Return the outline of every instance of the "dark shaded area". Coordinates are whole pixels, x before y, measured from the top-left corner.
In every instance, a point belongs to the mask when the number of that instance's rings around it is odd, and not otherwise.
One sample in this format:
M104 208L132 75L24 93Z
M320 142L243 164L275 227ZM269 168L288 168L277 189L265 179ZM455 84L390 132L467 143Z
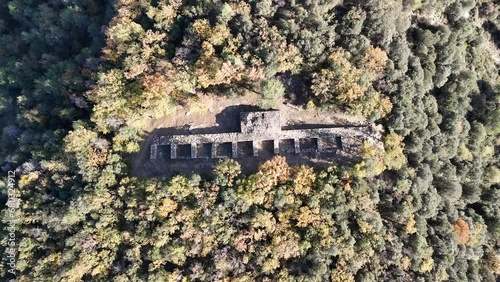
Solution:
M485 30L491 34L491 37L497 48L500 48L500 30L496 24L490 21L485 21L482 26L484 29Z
M205 143L201 144L197 144L197 154L198 158L209 158L211 155L211 144L209 143Z
M335 137L336 144L339 149L342 149L343 147L342 142L342 138L340 136L336 136L338 137Z
M240 114L241 112L264 111L260 107L252 105L238 105L236 106L232 106L226 107L223 111L216 115L216 122L219 126L219 128L224 131L215 132L213 133L226 132L240 132Z
M177 158L183 159L187 159L191 157L191 145L187 144L177 145Z
M295 75L287 72L278 76L280 80L285 88L285 97L291 104L296 105L305 105L310 97L310 81L306 78L309 77L305 74L297 74Z
M237 143L238 149L238 157L240 158L244 157L244 158L253 156L253 146L252 142L239 142Z

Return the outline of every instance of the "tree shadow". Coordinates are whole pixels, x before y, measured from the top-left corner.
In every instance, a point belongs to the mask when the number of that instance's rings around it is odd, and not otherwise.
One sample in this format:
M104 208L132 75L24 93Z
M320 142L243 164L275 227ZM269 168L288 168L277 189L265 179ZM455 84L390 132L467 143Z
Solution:
M490 33L492 40L497 48L499 48L500 46L500 31L496 25L491 21L485 21L482 26L484 29L486 31Z
M310 82L307 81L304 74L292 74L288 72L278 75L278 77L282 83L285 88L285 99L290 103L294 105L305 105L310 97L309 93L310 89Z

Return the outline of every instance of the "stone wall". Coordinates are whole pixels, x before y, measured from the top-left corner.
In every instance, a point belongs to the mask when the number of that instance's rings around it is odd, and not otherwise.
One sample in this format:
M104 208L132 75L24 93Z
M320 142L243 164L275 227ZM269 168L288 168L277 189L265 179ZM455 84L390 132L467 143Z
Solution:
M268 111L266 112L250 112L241 113L241 132L235 132L208 134L198 134L159 136L152 139L150 154L150 160L155 160L158 153L158 147L165 145L170 146L170 159L177 159L177 146L186 145L191 145L191 158L199 158L197 151L200 144L212 144L210 158L217 158L217 144L230 143L230 154L233 158L237 158L238 146L238 142L252 142L253 146L253 156L258 156L259 142L266 141L274 141L273 154L280 154L280 140L293 140L294 150L296 154L301 154L301 140L314 140L317 152L320 155L324 148L331 147L331 142L335 143L335 151L343 151L348 154L355 154L364 140L374 140L371 136L372 132L371 127L328 127L308 129L302 129L282 130L279 123L280 117L278 111Z

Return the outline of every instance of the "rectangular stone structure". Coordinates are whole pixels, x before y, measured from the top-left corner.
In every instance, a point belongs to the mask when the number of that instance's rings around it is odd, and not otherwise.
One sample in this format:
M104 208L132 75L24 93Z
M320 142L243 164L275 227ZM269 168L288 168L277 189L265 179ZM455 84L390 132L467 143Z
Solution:
M171 159L176 159L177 157L177 145L175 144L170 144L171 148L170 149L170 155Z
M253 156L256 157L258 156L258 151L259 147L258 149L259 142L258 140L254 140L252 141L253 149Z
M237 142L232 142L232 156L233 158L237 158L238 157Z
M196 143L191 143L191 158L197 158L197 147Z
M150 159L152 160L156 160L157 152L157 146L159 145L155 144L152 144L151 146L150 155Z
M282 129L280 123L280 115L278 111L260 111L258 112L244 112L240 113L240 132L234 132L197 134L177 135L159 136L151 143L150 160L156 160L162 155L162 151L158 151L158 146L165 145L171 145L170 158L176 159L182 156L184 158L190 155L185 145L191 144L191 158L197 158L203 154L202 151L206 151L205 157L217 158L226 157L230 157L235 158L241 154L237 152L238 146L237 142L252 142L253 157L259 157L260 142L274 141L274 154L278 156L283 149L283 140L294 141L289 143L291 153L299 154L308 152L311 144L303 141L308 140L313 142L316 138L318 152L329 152L332 144L336 144L338 150L346 149L353 144L353 140L362 140L367 138L375 142L379 142L368 136L366 126L328 127L309 128L299 129ZM203 150L192 144L211 144L211 153L207 154L209 149ZM229 148L228 143L232 144L232 153ZM268 151L266 145L262 149ZM179 152L176 151L179 146Z
M294 141L295 153L298 154L300 153L300 140L299 138L295 138Z
M217 143L212 143L211 152L211 158L217 158Z

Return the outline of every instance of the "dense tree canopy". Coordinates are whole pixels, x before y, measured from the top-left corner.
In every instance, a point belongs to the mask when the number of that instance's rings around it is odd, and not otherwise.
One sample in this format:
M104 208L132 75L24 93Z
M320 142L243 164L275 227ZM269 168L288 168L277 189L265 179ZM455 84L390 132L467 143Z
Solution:
M2 129L0 153L2 207L9 203L7 171L16 171L16 192L21 201L16 208L16 274L9 273L8 257L2 256L0 276L25 281L467 281L497 281L500 274L500 169L499 165L500 101L499 67L500 15L497 2L489 0L273 1L186 1L0 0L0 122ZM254 174L243 175L237 160L221 161L209 176L179 175L169 179L142 179L129 176L128 156L138 151L147 117L162 117L175 105L188 105L202 94L236 96L249 90L260 94L262 107L276 107L283 98L300 106L308 105L362 116L385 127L382 147L364 142L361 157L343 166L332 164L328 169L289 165L280 156L262 164ZM8 252L9 209L2 209L1 254Z

